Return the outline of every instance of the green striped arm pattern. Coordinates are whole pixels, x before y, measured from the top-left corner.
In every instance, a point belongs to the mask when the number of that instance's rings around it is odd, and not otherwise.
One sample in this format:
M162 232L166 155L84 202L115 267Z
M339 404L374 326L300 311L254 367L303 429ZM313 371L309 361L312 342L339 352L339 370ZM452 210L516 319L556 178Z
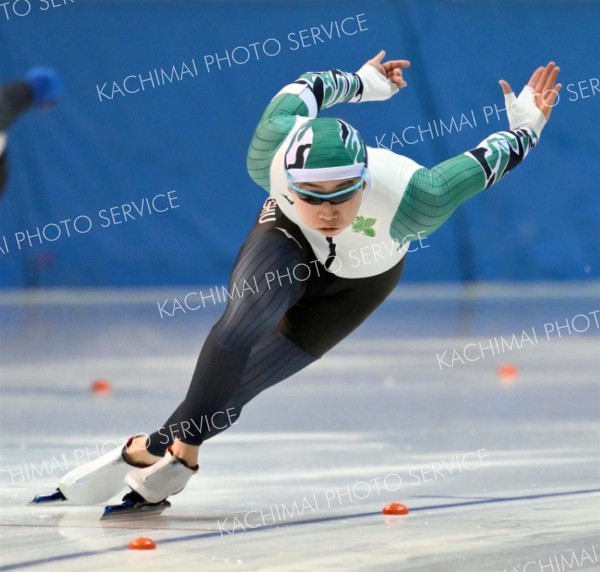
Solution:
M462 203L500 180L523 160L538 141L537 135L530 129L519 129L512 131L495 133L487 138L476 148L439 164L431 169L421 168L413 174L406 189L391 225L391 235L399 241L418 234L422 237L429 235L439 228Z
M283 93L275 97L267 107L254 133L247 155L247 168L250 175L255 182L269 192L270 188L269 174L272 161L275 154L294 126L297 116L303 116L309 119L309 110L304 101L297 95ZM332 70L325 72L311 72L303 74L295 83L309 87L314 95L318 109L330 107L336 104L346 102L358 102L362 96L363 88L362 82L356 74L348 73L337 70Z

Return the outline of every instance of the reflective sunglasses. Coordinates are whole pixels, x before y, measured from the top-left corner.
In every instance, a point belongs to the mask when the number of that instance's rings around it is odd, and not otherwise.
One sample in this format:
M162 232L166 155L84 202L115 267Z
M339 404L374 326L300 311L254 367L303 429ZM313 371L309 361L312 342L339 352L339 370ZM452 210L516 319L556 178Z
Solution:
M317 193L300 188L294 185L288 172L286 171L289 189L293 192L303 201L315 206L320 205L324 202L329 202L330 204L337 205L344 203L352 199L355 194L360 191L365 181L367 172L366 167L363 170L360 181L356 184L348 188L328 194Z

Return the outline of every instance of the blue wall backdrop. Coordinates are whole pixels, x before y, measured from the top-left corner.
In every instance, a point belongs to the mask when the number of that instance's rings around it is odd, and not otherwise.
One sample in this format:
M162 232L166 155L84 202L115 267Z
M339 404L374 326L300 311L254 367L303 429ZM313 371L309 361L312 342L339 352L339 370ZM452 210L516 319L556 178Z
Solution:
M357 126L370 146L385 146L428 167L471 148L490 133L508 128L498 79L505 78L519 91L535 67L555 59L562 69L563 92L538 147L521 166L499 184L467 203L407 261L405 280L420 281L598 279L600 263L600 171L598 135L600 124L600 3L570 1L220 1L173 1L8 0L0 9L0 82L11 80L35 65L53 65L63 78L67 90L56 109L24 115L9 132L10 180L0 207L0 287L224 284L238 248L267 195L250 180L245 168L246 151L256 123L273 94L304 71L337 68L353 72L383 47L390 56L413 61L406 75L409 87L387 102L339 106L325 113L339 115Z

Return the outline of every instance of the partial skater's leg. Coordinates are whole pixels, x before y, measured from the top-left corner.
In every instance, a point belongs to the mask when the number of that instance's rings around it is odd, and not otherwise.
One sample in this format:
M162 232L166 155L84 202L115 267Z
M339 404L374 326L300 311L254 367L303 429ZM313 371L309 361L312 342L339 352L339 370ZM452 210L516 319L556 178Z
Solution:
M222 318L213 329L202 350L193 380L185 400L167 422L168 432L162 434L168 443L169 437L174 441L163 458L151 467L130 472L124 480L140 496L153 503L182 490L197 469L198 446L205 440L230 426L245 404L263 390L300 369L327 351L352 331L383 302L396 285L402 272L403 261L389 271L371 278L351 280L333 277L314 282L298 291L293 289L284 296L285 303L273 306L277 311L271 315L269 305L274 303L273 298L265 293L251 304L240 304L236 311L227 312L237 304L230 305ZM149 438L148 453L160 453L165 444L158 448L155 441L162 435L160 430ZM211 393L211 386L217 381L226 385ZM172 429L181 430L182 437L175 437ZM277 265L280 270L293 268ZM236 264L235 276L240 265ZM261 299L267 302L261 307ZM253 351L254 360L250 360Z
M288 378L315 361L345 338L355 329L385 300L398 284L404 265L404 259L397 266L380 275L362 279L345 279L329 276L330 280L307 282L309 292L287 312L275 331L268 333L253 349L239 386L221 413L210 424L205 421L201 435L203 441L213 437L225 430L239 419L243 407L259 393ZM161 455L172 442L164 434L159 436L153 452ZM183 453L187 450L176 440L173 450Z
M296 346L278 331L274 330L263 337L259 343L253 348L240 384L235 393L221 411L214 414L213 418L208 420L204 419L201 435L203 441L217 435L236 422L240 415L242 407L254 397L266 389L293 375L318 359L308 354ZM167 448L172 445L174 453L189 462L193 461L194 457L187 457L186 452L190 452L197 455L197 450L191 451L181 447L179 441L170 437L169 432L161 431L152 436L152 445L150 449L155 457L146 457L142 455L135 457L141 462L144 458L149 464L163 455ZM145 449L146 441L145 437L139 439L138 444L141 449ZM179 408L172 417L180 414ZM168 422L164 425L168 427Z
M244 244L233 268L228 290L230 297L224 314L212 329L203 346L185 399L160 429L148 438L147 454L162 456L167 446L174 442L175 451L184 454L183 459L191 463L206 434L222 426L228 404L242 382L246 371L252 376L257 374L257 363L249 363L253 351L259 350L259 360L265 360L263 338L273 333L286 313L302 296L306 288L305 282L279 277L292 276L292 270L299 264L307 264L314 256L307 242L293 223L281 215L269 224L258 223ZM142 461L143 454L135 451L145 444L137 441L128 450L134 460Z
M6 143L6 135L0 132L0 197L2 196L4 187L5 187L8 176L8 163L7 156L5 151Z
M0 133L5 132L19 116L32 106L34 99L34 94L31 88L23 81L16 81L4 85L0 87Z

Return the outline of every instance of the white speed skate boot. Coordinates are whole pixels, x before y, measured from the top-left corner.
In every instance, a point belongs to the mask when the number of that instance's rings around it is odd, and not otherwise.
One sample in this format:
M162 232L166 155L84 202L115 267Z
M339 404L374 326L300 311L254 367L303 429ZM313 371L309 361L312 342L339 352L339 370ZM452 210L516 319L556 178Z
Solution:
M184 461L174 456L170 446L162 459L151 466L133 471L126 476L125 482L146 501L150 503L157 503L182 491L191 477L198 472L198 465L191 467Z
M137 512L149 513L154 512L160 512L171 505L166 498L182 491L191 477L198 472L198 464L191 468L185 461L174 456L170 446L161 460L149 467L130 471L125 478L125 482L133 490L125 496L121 505L106 506L103 518L112 517L116 515Z
M124 453L135 437L135 436L127 440L125 444L112 450L95 460L77 467L69 472L60 479L58 487L55 492L49 495L37 495L31 502L36 503L41 503L67 500L79 505L91 505L108 500L126 488L124 480L128 472L149 466L147 465L133 464L125 459Z

